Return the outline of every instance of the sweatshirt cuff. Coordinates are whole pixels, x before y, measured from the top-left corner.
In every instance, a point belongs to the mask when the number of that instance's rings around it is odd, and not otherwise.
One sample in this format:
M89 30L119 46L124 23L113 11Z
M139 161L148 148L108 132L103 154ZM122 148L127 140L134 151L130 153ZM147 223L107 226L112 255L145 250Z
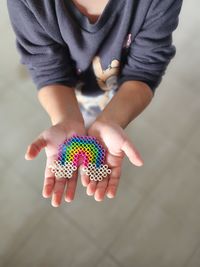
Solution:
M124 82L129 81L138 81L146 83L150 88L153 94L154 95L157 88L161 82L162 81L162 77L160 77L160 78L156 80L152 80L144 78L140 76L134 75L130 75L132 76L124 76L119 78L118 81L118 87L120 87Z
M77 81L75 80L67 81L53 80L51 81L38 83L37 82L36 87L38 91L44 87L46 86L57 85L61 85L66 86L71 88L75 88L77 84Z

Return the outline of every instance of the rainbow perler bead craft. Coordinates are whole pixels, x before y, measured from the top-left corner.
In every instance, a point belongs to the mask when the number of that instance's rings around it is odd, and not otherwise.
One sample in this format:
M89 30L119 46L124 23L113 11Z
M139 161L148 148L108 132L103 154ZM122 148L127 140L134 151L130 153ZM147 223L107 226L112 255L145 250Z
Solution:
M55 172L55 177L59 179L60 178L72 178L73 172L77 170L79 162L79 158L83 160L83 171L89 176L90 180L98 181L102 181L107 175L111 173L111 171L106 164L104 166L106 151L96 138L91 136L82 136L74 135L70 138L65 140L65 142L59 146L59 151L57 160L55 160L53 165L49 166L54 174Z

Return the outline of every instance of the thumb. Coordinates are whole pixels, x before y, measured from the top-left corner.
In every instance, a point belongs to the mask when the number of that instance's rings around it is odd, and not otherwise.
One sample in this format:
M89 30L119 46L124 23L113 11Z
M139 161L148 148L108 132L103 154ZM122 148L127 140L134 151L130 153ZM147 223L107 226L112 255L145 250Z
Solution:
M43 148L47 145L46 140L42 137L41 136L39 137L33 142L29 145L26 152L25 157L26 160L31 160L33 159L38 155L42 148Z
M140 166L142 166L144 162L143 161L139 153L132 143L129 139L126 139L124 143L123 144L122 149L126 155L129 159L131 163L139 167Z

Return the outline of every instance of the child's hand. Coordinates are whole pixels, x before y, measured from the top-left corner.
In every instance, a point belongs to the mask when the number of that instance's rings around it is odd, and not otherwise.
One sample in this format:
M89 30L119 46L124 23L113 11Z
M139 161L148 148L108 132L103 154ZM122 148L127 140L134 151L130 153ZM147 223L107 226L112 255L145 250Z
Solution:
M83 125L81 124L60 123L51 127L43 132L28 146L27 151L25 157L28 160L32 160L38 155L42 148L45 148L47 158L44 181L43 190L42 194L46 198L53 197L51 202L54 207L58 207L61 203L62 198L63 194L67 202L71 202L73 200L75 193L77 181L77 176L78 176L77 172L74 173L72 178L68 180L64 178L59 179L55 179L54 175L48 167L50 165L57 159L58 151L58 146L65 141L66 138L70 138L74 133L81 135L85 135L86 131ZM66 185L66 190L64 189Z
M86 174L82 173L81 178L83 186L87 187L87 194L91 196L94 195L95 200L102 201L106 193L108 198L113 198L116 194L117 189L119 182L121 171L122 161L125 155L128 157L132 164L138 166L142 166L143 162L139 154L136 149L123 130L120 126L111 122L107 122L95 121L92 126L88 130L88 135L94 136L98 138L100 142L104 145L107 150L106 163L112 171L112 173L100 182L90 181Z

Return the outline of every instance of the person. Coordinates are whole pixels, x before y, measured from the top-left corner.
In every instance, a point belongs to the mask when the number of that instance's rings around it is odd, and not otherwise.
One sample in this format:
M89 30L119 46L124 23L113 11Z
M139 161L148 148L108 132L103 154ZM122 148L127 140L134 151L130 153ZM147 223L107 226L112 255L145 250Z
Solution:
M126 155L132 164L139 166L143 166L143 161L132 141L125 132L125 128L149 105L155 94L156 89L160 83L170 61L174 57L176 50L172 42L173 31L177 28L179 15L182 4L182 0L138 0L134 1L124 0L104 0L100 1L84 0L35 1L31 0L8 0L8 10L12 26L16 35L17 48L21 56L21 63L26 65L37 88L39 101L49 116L52 125L46 129L28 146L25 157L28 161L34 159L44 147L47 158L44 179L43 196L51 199L52 206L57 207L61 204L63 196L66 202L71 202L74 198L78 176L77 171L70 180L56 179L47 167L56 159L58 145L74 134L94 136L100 140L107 150L106 161L113 172L101 182L90 181L86 174L80 172L81 180L89 196L94 196L96 201L102 201L105 197L114 198L119 184L123 159Z

